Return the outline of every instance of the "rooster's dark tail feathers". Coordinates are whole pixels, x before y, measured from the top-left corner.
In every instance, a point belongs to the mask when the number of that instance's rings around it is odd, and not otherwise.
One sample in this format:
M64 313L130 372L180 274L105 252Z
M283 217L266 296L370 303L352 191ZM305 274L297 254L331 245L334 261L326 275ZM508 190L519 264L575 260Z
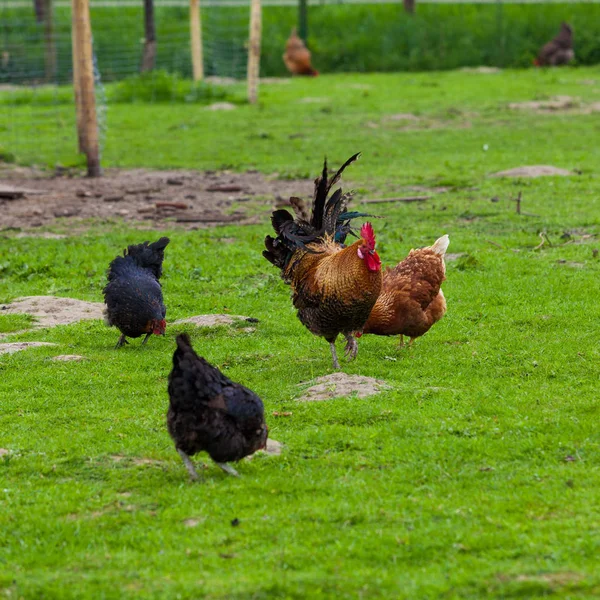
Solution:
M340 179L344 170L359 157L359 152L348 159L330 179L328 175L327 161L325 159L321 175L316 179L311 213L309 217L306 205L301 199L294 197L290 198L290 203L294 210L295 217L286 210L275 210L270 218L277 237L266 236L263 256L278 268L285 269L293 253L299 249L307 249L308 244L318 241L326 236L333 238L338 243L343 244L348 234L352 232L350 225L351 219L361 216L369 216L362 213L345 211L351 194L337 190L328 198L331 189Z

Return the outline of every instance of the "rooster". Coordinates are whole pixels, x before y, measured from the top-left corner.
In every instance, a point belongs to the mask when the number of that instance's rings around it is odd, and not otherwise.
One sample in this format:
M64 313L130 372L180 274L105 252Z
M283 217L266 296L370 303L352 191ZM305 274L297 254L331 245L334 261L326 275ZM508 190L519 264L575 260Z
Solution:
M295 27L291 33L286 43L286 49L283 55L283 60L288 70L294 75L318 76L318 72L311 66L311 53L306 47L302 39L297 34Z
M425 334L446 313L446 301L440 286L445 279L445 267L444 256L449 244L449 235L444 235L430 247L410 251L409 256L392 269L387 268L383 276L382 290L361 333L357 333L358 338L363 333L389 336L400 335L400 344L403 345L403 335L409 336L411 346L414 339Z
M345 168L357 159L358 153L346 161L333 177L329 180L326 160L321 176L316 179L311 217L299 198L289 199L296 213L296 219L286 210L275 210L272 215L272 223L277 237L266 236L263 256L281 270L283 280L291 286L293 302L300 320L313 334L324 337L330 345L334 369L340 369L335 347L336 339L340 333L346 338L346 355L351 359L355 358L358 348L353 332L362 329L380 292L382 283L381 262L375 248L375 235L369 222L362 226L359 239L347 248L343 245L348 234L353 234L350 224L352 219L369 215L346 211L349 195L338 189L328 198L330 190L339 180Z
M558 35L542 47L537 58L532 62L536 66L555 66L567 64L573 60L575 56L573 49L573 34L572 29L567 23L563 22Z
M107 274L108 282L103 291L106 305L105 318L107 325L117 327L121 332L116 349L127 343L126 337L138 338L145 333L146 336L141 344L145 344L152 334L164 335L166 326L165 318L166 312L159 280L162 274L162 264L164 257L164 250L170 240L166 236L153 243L146 242L136 245L131 245L124 251L123 256L119 256L111 262Z
M176 448L193 480L197 480L198 476L189 456L205 450L222 470L234 476L239 475L227 462L236 461L266 447L268 431L264 418L264 407L261 399L249 389L228 379L217 369L196 354L186 333L177 337L177 347L173 356L173 367L169 377L168 390L170 401L167 417L167 426Z

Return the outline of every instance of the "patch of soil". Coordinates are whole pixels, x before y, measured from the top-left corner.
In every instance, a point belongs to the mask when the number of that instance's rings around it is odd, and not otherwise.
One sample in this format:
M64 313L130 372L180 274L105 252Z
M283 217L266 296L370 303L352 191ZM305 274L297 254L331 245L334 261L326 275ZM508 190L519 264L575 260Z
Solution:
M51 327L73 323L88 319L103 319L104 304L100 303L83 301L75 299L50 296L32 296L18 299L9 304L0 306L1 314L28 314L38 318L34 326L41 327Z
M10 451L8 449L0 448L0 457L10 454Z
M513 110L531 110L537 112L549 112L562 111L575 108L579 106L579 101L569 96L557 96L549 100L520 102L516 103L509 103L509 108Z
M303 396L297 399L301 401L322 401L338 397L353 396L360 398L365 398L378 393L383 389L389 386L384 381L364 376L354 375L348 375L342 372L337 372L330 375L320 377L314 380L314 384L306 390Z
M130 462L137 466L154 465L161 465L165 464L163 461L141 457L132 457L121 455L110 455L110 457L113 461L117 463L123 462Z
M514 177L533 178L545 176L572 176L576 174L568 170L546 165L537 165L533 166L524 166L495 173L490 176L495 177Z
M486 74L493 74L500 73L501 69L496 67L482 66L477 67L464 67L460 69L463 72L471 73Z
M175 224L185 228L209 227L225 223L250 224L257 222L262 211L266 222L276 197L298 196L308 198L312 197L313 185L312 180L277 180L252 171L246 173L185 171L181 170L155 171L140 169L129 170L107 169L101 178L87 178L80 174L53 175L39 169L0 165L0 186L20 193L21 197L13 199L0 198L0 230L9 228L24 229L55 224L58 218L72 230L74 223L89 219L121 219L127 222L145 222L155 230Z
M419 121L419 117L413 114L409 113L400 113L398 114L394 114L384 117L384 120L393 121Z
M227 102L217 102L219 103L214 103L207 106L206 105L206 110L210 110L215 111L223 110L227 111L234 110L238 107L235 104Z
M57 234L50 232L42 232L36 233L24 232L20 232L14 237L19 239L24 238L50 239L66 239L68 236L61 234Z
M59 356L55 356L51 359L54 361L60 362L79 361L85 360L85 356L75 355L57 355Z
M241 80L230 77L209 76L205 78L205 81L217 85L234 85L239 84L244 82ZM263 77L265 78L260 78L260 83L265 84L287 84L291 83L291 78Z
M466 253L446 253L444 256L445 261L448 262L452 262L458 260L464 256L466 256Z
M257 323L256 319L249 317L237 315L215 314L207 314L203 315L199 315L177 320L172 324L190 323L200 327L214 327L224 325L229 325L245 321L249 323Z
M281 454L283 448L283 444L275 440L268 438L266 448L259 451L268 455L273 456L277 456ZM252 455L247 458L252 458Z
M594 102L587 104L583 104L579 99L568 96L557 96L549 100L524 102L516 103L509 103L509 108L515 110L528 110L540 114L556 112L567 112L571 114L581 114L586 115L600 112L600 102Z
M43 342L14 342L12 343L0 343L0 354L10 354L27 349L32 347L47 346L57 346L53 343Z

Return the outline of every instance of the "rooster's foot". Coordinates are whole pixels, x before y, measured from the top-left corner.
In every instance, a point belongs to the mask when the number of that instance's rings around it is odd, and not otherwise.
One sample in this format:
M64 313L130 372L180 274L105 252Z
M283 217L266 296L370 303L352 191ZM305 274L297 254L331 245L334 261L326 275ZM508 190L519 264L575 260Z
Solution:
M119 339L115 347L115 349L117 349L126 344L130 344L129 343L126 338L125 334L122 334Z
M357 356L358 350L358 343L356 339L349 333L346 337L347 342L345 348L345 354L348 360L352 360Z
M336 370L341 370L341 368L337 355L335 346L335 342L330 342L330 346L333 362L333 368Z
M198 475L192 462L189 456L184 452L180 449L177 449L177 451L181 457L192 480L197 482L198 478Z
M220 463L216 462L215 464L219 467L225 472L235 477L239 477L239 473L232 467L226 463Z
M148 340L152 334L152 332L148 333L147 333L142 343L142 345L145 345Z

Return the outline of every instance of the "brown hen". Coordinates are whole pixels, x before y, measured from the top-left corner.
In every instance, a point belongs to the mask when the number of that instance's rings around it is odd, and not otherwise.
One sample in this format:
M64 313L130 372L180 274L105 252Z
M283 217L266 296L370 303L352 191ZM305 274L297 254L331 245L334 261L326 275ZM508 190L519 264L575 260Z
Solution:
M335 347L335 341L340 333L346 338L346 353L351 360L356 356L358 347L352 332L362 329L380 293L382 281L381 262L375 250L375 237L371 223L363 224L358 241L347 247L343 246L347 235L353 232L349 224L353 218L369 215L345 211L349 195L337 189L328 200L329 190L340 179L342 171L359 156L354 154L329 181L326 161L321 176L315 182L315 191L310 221L301 200L293 197L290 201L296 212L296 220L287 210L276 210L271 217L277 237L266 236L263 255L273 264L281 269L282 279L291 286L293 302L300 320L313 334L323 337L329 342L335 370L340 368Z
M390 336L400 334L400 343L403 344L403 336L409 336L411 345L414 339L425 334L446 313L446 301L440 286L445 279L445 269L444 256L449 244L449 235L444 235L430 247L410 251L409 256L392 269L388 267L383 276L382 290L361 333Z
M533 61L535 66L555 66L567 64L573 60L575 56L573 49L573 34L572 29L567 23L563 22L559 32L553 39L542 47L537 58Z
M311 54L305 45L302 39L297 34L295 27L291 33L286 43L286 49L283 55L283 60L288 70L294 75L317 76L318 72L311 66Z

